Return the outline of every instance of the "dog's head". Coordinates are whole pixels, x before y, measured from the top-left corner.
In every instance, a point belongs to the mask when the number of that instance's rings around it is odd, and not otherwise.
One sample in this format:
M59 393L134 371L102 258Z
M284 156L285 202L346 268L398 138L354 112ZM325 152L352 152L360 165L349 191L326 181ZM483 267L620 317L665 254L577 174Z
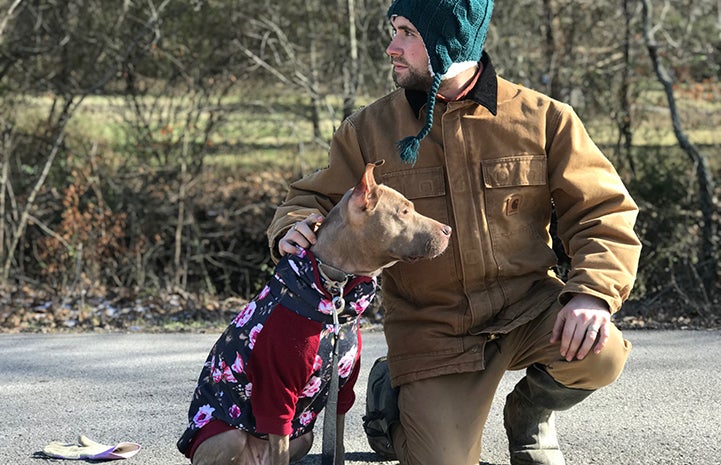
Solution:
M380 162L367 164L365 172L356 186L347 192L341 201L326 218L323 229L330 223L334 225L334 234L341 235L351 242L345 246L350 249L341 254L349 261L349 251L356 255L356 260L364 260L363 267L378 271L399 261L412 262L419 260L432 258L440 254L447 248L451 232L451 227L416 212L413 203L396 190L382 184L377 184L374 177L374 168L384 163Z

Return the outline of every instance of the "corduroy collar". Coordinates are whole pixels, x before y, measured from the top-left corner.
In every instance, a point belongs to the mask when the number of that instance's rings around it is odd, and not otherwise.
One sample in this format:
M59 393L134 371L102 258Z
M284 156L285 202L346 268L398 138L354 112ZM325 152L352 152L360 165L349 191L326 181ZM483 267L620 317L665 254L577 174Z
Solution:
M497 113L497 100L498 96L497 81L497 77L489 55L484 51L481 58L481 63L483 67L481 74L472 90L463 99L470 99L489 110L495 116ZM422 91L405 89L405 95L410 105L416 115L420 115L421 110L427 101L427 93Z

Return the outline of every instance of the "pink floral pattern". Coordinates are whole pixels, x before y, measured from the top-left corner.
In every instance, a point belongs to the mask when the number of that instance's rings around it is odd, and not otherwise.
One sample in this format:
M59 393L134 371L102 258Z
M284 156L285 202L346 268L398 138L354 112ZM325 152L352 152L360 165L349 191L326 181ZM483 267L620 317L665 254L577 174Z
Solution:
M239 418L241 414L241 411L237 404L233 404L229 409L228 414L230 418Z
M345 354L339 361L338 368L339 376L342 378L346 378L350 375L355 364L355 361L357 357L357 346L355 346Z
M314 412L310 411L305 411L300 415L299 420L299 421L302 425L307 426L311 424L315 419L317 415Z
M312 369L313 372L317 372L318 371L322 368L323 362L323 358L318 355L316 355Z
M245 306L243 310L239 313L233 321L236 327L242 327L252 318L256 308L256 301L252 301Z
M332 301L327 299L322 299L319 304L318 307L318 311L323 314L330 315L333 313L334 306L333 305Z
M322 382L321 378L317 376L312 376L302 391L300 397L312 397L317 394L320 390Z
M365 295L359 299L355 301L351 302L351 305L358 315L362 314L370 304L370 300L367 295L366 297Z
M199 408L197 412L193 418L193 423L197 428L201 428L212 420L212 413L216 410L207 403Z
M258 336L262 330L263 326L262 324L258 324L252 328L249 335L249 347L251 350L253 349Z
M244 373L245 371L245 367L244 363L240 354L236 351L236 358L234 362L231 366L231 369L235 372L239 374Z

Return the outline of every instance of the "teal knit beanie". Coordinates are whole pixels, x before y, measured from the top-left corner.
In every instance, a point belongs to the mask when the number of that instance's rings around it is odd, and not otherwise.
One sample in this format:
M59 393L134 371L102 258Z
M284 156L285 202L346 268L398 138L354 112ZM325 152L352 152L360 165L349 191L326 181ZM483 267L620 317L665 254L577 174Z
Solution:
M429 133L433 123L433 113L436 96L442 80L453 64L459 64L467 62L478 62L481 57L493 8L493 0L394 0L387 13L389 19L395 16L404 16L415 26L424 42L429 57L431 70L434 74L428 97L425 125L416 136L409 136L397 143L401 158L404 162L415 164L420 141Z

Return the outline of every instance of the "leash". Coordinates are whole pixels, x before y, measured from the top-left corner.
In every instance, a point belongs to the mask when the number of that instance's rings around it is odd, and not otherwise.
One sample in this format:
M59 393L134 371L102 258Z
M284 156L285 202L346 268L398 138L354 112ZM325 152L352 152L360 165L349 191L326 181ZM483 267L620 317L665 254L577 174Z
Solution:
M323 425L322 456L321 465L335 465L337 453L337 439L336 435L337 427L337 410L339 383L338 338L340 326L338 316L338 312L343 310L345 303L343 296L343 289L349 280L347 275L344 280L340 282L328 279L328 289L331 295L338 293L332 298L333 308L333 319L334 331L332 355L332 369L327 402L326 404Z

